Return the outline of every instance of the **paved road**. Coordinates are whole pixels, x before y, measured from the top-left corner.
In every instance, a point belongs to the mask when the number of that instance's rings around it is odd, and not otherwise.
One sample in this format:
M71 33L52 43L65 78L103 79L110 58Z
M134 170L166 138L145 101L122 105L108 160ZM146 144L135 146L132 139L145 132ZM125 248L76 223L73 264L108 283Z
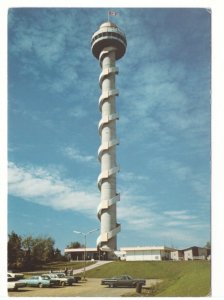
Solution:
M77 297L75 296L82 297L119 297L127 293L135 292L135 288L110 288L101 284L101 278L88 278L86 282L80 282L72 286L61 287L53 288L33 288L29 287L23 288L16 292L12 291L8 293L10 297ZM151 279L146 281L146 287L149 287L158 282L159 281L155 279Z
M97 261L96 263L86 267L86 271L87 271L100 266L106 264L113 262L111 261ZM73 275L78 274L83 272L83 268L79 269L73 270Z

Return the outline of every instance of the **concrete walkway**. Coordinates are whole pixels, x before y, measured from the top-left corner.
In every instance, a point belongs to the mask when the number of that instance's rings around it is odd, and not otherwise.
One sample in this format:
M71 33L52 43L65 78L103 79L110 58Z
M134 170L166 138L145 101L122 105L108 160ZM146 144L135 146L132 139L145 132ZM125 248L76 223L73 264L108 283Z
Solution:
M111 263L113 261L95 261L97 262L89 266L86 266L86 271L96 268L105 264ZM83 267L79 269L73 270L73 275L80 273L82 273L84 268L84 266ZM83 263L84 264L84 260Z

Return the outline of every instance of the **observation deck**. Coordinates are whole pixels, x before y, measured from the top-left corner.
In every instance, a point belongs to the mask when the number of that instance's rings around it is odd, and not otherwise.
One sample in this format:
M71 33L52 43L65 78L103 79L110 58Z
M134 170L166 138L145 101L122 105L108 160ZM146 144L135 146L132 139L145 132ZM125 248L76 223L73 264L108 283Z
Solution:
M127 45L126 37L124 33L117 27L117 25L111 22L105 22L100 26L99 30L94 33L92 37L91 44L91 49L94 56L98 59L102 50L108 47L114 47L116 50L116 60L120 59L125 53Z

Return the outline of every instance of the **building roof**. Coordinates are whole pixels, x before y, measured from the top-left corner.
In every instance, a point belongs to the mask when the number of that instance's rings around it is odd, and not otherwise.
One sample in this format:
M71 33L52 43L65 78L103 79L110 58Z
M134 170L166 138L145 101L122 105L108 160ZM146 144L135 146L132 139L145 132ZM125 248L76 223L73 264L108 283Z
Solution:
M83 248L68 248L64 249L65 254L66 253L71 252L85 252L83 251L90 252L96 252L98 251L97 248L85 248L87 249Z
M205 247L191 246L193 247L189 247L182 250L183 251L194 249L205 249Z
M121 247L120 250L123 251L142 251L146 250L144 251L149 250L168 250L172 251L177 249L170 248L165 246L139 246L137 247Z

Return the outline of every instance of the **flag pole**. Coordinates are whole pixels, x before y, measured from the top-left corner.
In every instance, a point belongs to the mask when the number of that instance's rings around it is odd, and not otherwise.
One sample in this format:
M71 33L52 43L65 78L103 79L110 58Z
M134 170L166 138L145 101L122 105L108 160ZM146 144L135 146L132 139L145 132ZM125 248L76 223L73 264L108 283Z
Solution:
M108 23L109 21L109 11L107 12L108 16Z

